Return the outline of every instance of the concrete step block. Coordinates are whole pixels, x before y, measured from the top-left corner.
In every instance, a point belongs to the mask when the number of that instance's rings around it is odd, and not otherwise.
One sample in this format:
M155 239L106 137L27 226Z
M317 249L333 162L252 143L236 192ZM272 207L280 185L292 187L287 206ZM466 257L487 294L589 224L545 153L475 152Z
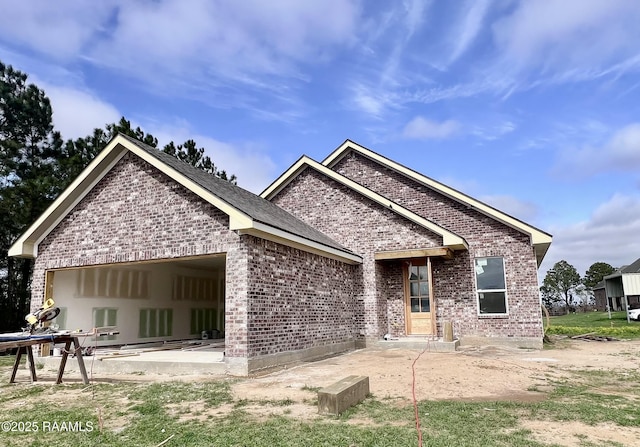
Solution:
M369 393L369 377L352 375L344 378L337 382L318 391L318 409L319 413L332 414L338 415L347 409L363 401Z

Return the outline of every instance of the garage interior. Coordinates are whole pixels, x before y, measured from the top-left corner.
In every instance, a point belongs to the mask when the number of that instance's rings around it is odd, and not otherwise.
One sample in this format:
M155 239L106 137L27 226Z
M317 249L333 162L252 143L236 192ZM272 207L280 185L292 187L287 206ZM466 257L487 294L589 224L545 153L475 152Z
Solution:
M98 356L133 355L145 352L178 350L183 351L212 351L224 354L225 284L226 255L221 253L214 255L180 258L162 261L126 263L48 271L46 288L61 311L57 318L50 323L59 330L89 331L93 328L115 326L119 334L86 341Z

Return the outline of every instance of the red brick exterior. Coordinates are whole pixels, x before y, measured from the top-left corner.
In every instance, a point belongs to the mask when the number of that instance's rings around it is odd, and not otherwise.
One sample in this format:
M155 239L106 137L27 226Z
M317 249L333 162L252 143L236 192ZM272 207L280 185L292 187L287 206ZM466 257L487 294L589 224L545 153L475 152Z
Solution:
M386 310L381 292L387 285L389 278L394 282L398 279L385 277L383 273L389 269L374 262L374 252L381 251L415 248L436 247L443 245L441 237L374 202L312 169L307 169L300 174L274 198L273 202L331 237L335 240L363 257L362 273L362 290L356 292L356 298L362 301L364 309L364 336L368 339L377 339L386 333L388 329ZM402 275L399 283L392 286L396 289L402 286Z
M455 335L462 338L487 337L542 339L542 318L538 291L536 258L529 236L499 222L411 179L359 154L351 152L333 167L335 171L382 195L464 238L469 244L469 251L458 251L452 260L432 259L434 299L436 303L438 335L442 336L442 326L445 321L452 321ZM437 235L430 235L394 213L376 205L354 192L347 193L346 188L328 180L311 168L303 172L272 199L275 203L324 232L363 257L365 317L367 338L378 338L388 332L397 336L405 335L402 268L400 261L385 263L373 261L373 252L379 250L420 248L438 246L442 244ZM479 316L475 288L474 257L499 256L504 257L507 285L508 315L499 317Z

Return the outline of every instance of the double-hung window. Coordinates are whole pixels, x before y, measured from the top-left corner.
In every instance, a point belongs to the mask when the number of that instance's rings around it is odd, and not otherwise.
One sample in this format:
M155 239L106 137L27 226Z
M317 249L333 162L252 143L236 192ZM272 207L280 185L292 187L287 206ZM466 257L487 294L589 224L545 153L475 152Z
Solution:
M479 313L481 315L490 315L494 314L501 315L506 315L508 311L506 292L506 283L505 276L504 261L502 257L484 257L475 259L475 265L476 285Z

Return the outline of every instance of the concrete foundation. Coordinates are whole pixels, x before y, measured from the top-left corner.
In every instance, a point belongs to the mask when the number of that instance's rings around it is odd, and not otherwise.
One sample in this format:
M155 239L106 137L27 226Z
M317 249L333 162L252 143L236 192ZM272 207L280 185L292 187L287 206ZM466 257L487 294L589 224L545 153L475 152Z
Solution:
M141 353L137 355L105 356L83 356L87 370L96 375L139 374L160 374L179 375L200 374L223 375L227 372L223 352L191 352L157 351ZM36 362L43 364L46 370L57 370L60 364L61 357L51 356L47 357L39 357ZM78 369L77 362L68 361L65 368L65 378L70 378Z
M301 350L284 352L275 354L257 357L248 359L248 372L251 373L272 368L281 368L287 365L302 361L311 361L347 352L356 349L356 345L355 341L348 341L346 342L330 344Z
M501 346L514 348L537 349L543 349L543 339L536 337L490 337L468 336L462 336L460 339L460 346Z
M250 374L266 370L283 368L290 364L312 361L355 350L355 341L346 342L314 347L303 350L286 352L253 358L235 357L225 356L223 350L209 351L195 351L163 350L147 352L134 352L120 351L116 354L89 356L83 356L88 369L97 374L160 374L177 375L200 374L225 375L244 377ZM57 370L60 363L61 357L57 356L39 357L37 361L42 364L48 369ZM72 373L78 369L77 364L73 362L67 362L65 370Z
M456 339L450 342L446 342L440 339L434 340L421 337L402 337L388 340L378 340L370 345L371 346L381 348L400 348L420 350L426 349L429 352L455 352L460 344L460 341Z

